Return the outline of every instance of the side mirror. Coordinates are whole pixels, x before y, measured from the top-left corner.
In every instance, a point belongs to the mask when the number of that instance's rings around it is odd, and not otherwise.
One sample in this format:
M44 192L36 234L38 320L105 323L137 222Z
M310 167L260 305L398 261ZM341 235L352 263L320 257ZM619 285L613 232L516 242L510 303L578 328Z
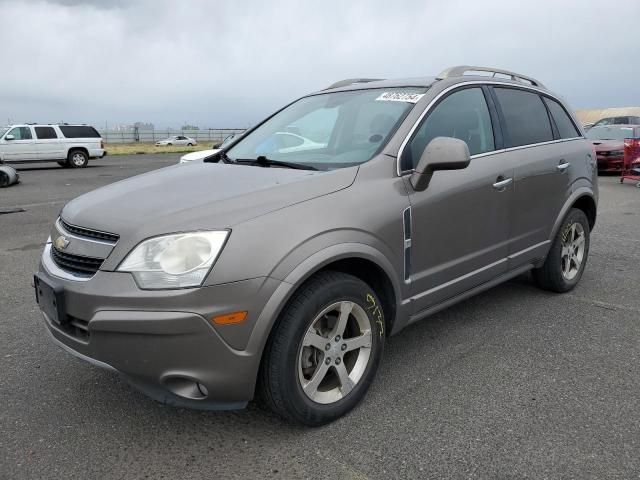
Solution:
M15 140L15 136L11 134L5 136L5 140L9 141L14 140Z
M421 156L417 166L410 178L411 186L417 191L424 191L428 186L434 171L441 170L454 170L466 168L470 162L470 154L466 142L455 138L447 137L435 137L427 146Z

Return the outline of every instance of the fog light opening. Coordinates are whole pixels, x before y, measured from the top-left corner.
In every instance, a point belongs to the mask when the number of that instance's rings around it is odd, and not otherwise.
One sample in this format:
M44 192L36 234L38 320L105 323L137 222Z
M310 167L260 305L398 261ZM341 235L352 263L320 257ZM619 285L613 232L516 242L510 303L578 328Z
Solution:
M208 395L208 391L206 387L202 384L200 382L196 382L196 385L199 391L203 397L207 397Z
M165 377L162 381L166 388L174 394L180 397L192 400L202 400L208 397L208 390L204 384L192 378L180 376L172 376L170 377Z

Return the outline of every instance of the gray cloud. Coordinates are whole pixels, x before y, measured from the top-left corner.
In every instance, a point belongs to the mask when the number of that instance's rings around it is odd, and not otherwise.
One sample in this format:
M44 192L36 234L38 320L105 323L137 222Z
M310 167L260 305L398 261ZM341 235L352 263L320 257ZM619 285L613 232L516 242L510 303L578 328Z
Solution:
M501 0L473 1L353 1L302 2L297 0L249 1L129 1L35 0L20 2L0 2L0 42L3 46L0 81L0 121L78 121L101 125L150 120L160 127L188 122L213 127L248 126L295 97L323 87L338 79L361 76L392 77L433 75L453 64L476 64L502 67L535 76L569 101L573 108L638 105L639 64L635 59L635 43L606 39L633 36L640 13L638 0L621 0L612 4L578 1L505 2Z

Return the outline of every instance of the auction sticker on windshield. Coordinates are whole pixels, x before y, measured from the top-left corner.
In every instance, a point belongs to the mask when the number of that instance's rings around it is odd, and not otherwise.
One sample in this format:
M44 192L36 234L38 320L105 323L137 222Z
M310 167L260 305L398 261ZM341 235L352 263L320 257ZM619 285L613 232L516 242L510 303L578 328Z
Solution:
M376 101L393 101L413 103L417 103L424 95L424 93L400 92L383 92L380 96L376 98Z

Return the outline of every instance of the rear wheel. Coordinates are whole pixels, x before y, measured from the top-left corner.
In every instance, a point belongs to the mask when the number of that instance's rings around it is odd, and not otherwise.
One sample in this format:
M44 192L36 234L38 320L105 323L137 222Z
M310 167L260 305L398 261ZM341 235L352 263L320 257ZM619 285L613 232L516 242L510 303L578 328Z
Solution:
M260 393L266 404L277 413L286 418L311 426L321 425L333 421L351 410L364 397L375 375L382 356L384 341L384 317L379 299L370 287L356 277L338 272L323 272L310 280L300 288L280 317L271 335L266 347L260 374Z
M570 210L556 236L543 266L533 271L534 278L539 286L544 289L560 293L566 292L574 288L580 280L587 262L590 242L590 229L587 217L583 211L575 208Z
M69 152L67 161L69 165L73 168L85 168L88 164L88 155L84 151L80 150L73 150Z

